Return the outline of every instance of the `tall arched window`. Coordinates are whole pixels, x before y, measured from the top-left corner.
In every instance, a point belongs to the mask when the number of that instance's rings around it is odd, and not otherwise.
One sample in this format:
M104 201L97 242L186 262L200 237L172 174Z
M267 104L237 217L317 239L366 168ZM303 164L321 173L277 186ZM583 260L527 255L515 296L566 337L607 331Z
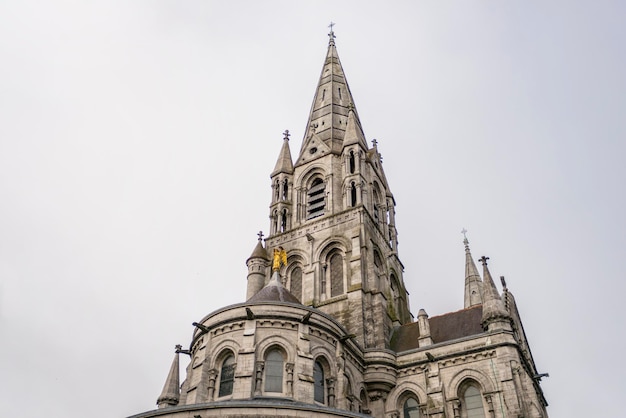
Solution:
M291 272L291 280L290 291L298 300L302 301L302 269L299 267L295 267Z
M283 365L284 361L282 353L277 349L272 349L267 355L265 362L265 392L282 392L283 384Z
M280 189L279 180L277 179L275 183L275 201L278 201L279 199Z
M334 253L330 258L330 263L329 261L330 269L331 294L331 298L332 297L338 296L344 293L343 274L343 257L338 253Z
M380 221L379 208L380 201L379 194L375 188L373 191L373 213L374 219L377 224Z
M351 185L350 192L351 206L354 207L356 206L357 202L357 191L356 186L354 182L352 182Z
M224 360L222 364L220 375L219 391L218 396L221 397L231 395L233 391L234 377L236 364L235 361L235 357L230 353Z
M475 384L471 384L464 390L463 397L464 402L463 403L467 418L485 418L485 413L481 393L479 389Z
M321 178L317 178L312 182L311 186L307 192L307 219L311 219L320 216L324 215L325 205L325 183Z
M281 216L280 227L280 232L285 232L287 228L287 209L283 209Z
M419 418L420 414L419 413L419 404L417 400L413 397L409 397L404 403L403 408L403 417L406 418Z
M314 384L314 401L321 403L325 403L325 386L324 371L322 366L319 361L315 361L314 366L313 374Z
M349 158L349 170L350 174L353 174L355 171L355 167L356 165L354 151L350 151Z
M289 180L285 179L283 181L282 199L283 200L287 200L288 196L288 181Z

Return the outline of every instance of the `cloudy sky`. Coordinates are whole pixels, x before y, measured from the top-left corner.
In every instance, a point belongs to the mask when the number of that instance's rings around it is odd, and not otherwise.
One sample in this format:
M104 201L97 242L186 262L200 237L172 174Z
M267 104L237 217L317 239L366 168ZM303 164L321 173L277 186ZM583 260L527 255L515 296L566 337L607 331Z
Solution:
M385 7L354 2L101 1L0 1L0 410L2 416L43 417L122 417L154 408L177 344L189 345L194 322L219 307L245 300L246 260L255 245L258 230L268 231L269 180L286 128L292 132L291 151L298 151L327 46L328 22L335 21L336 45L368 139L377 139L396 204L399 246L413 313L423 307L432 316L462 308L464 261L461 229L466 227L474 257L489 256L492 275L504 275L516 297L539 371L551 374L542 381L551 417L619 416L623 411L623 379L626 222L625 167L626 53L626 6L620 1L552 1L388 2Z

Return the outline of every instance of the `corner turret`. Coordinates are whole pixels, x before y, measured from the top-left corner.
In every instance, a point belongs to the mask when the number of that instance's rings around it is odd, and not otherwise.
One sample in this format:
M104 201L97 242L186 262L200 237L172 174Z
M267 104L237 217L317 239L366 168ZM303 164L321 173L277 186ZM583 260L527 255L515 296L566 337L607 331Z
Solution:
M247 259L246 264L248 268L246 301L257 293L264 287L267 271L267 267L269 259L266 250L262 244L263 234L261 230L258 234L258 241L250 257Z

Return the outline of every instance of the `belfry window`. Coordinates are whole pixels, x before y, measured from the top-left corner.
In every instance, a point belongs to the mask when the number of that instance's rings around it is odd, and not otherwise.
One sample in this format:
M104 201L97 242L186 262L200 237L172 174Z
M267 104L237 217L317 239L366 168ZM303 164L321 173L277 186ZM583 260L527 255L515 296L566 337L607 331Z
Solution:
M236 365L234 356L230 353L225 359L222 364L220 375L219 391L218 396L221 397L231 395L233 391L233 387L235 370Z
M267 355L265 363L265 392L282 392L283 382L283 356L278 349L273 349Z
M325 403L325 386L324 371L322 366L318 360L314 364L313 374L314 384L314 402Z
M307 192L307 219L312 219L316 217L324 215L325 205L325 183L321 178L317 178L312 182L311 186Z
M404 403L403 408L403 417L406 418L419 418L420 414L419 413L419 404L417 400L413 397L409 397Z
M485 414L484 409L481 392L475 385L469 385L464 392L463 398L464 402L463 403L467 418L485 418Z

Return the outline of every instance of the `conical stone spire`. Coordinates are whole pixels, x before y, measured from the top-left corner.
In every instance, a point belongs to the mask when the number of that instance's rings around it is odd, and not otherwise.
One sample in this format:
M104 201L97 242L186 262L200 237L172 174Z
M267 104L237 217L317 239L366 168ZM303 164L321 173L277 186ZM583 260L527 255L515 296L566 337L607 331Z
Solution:
M171 406L174 406L178 404L180 399L179 368L179 353L183 346L177 345L176 348L176 353L166 380L161 394L157 400L157 404L159 409Z
M271 177L281 173L289 174L293 174L294 169L289 144L289 138L290 134L288 130L285 130L284 135L282 147L277 161L274 169L272 173L271 172Z
M247 287L246 300L250 298L260 291L264 287L266 275L266 270L269 259L266 249L263 246L263 232L259 230L258 237L258 241L250 256L246 261L246 264L248 268Z
M335 36L332 30L329 34L330 39L326 56L305 130L305 134L296 166L309 161L313 158L324 155L316 142L322 141L325 146L321 149L328 149L333 153L340 153L343 147L343 143L347 128L350 111L354 112L353 119L354 129L358 131L357 137L364 137L356 108L340 61L337 52L334 40Z
M468 308L472 306L478 305L483 303L483 285L482 281L472 257L469 246L469 242L465 235L467 231L463 229L464 238L463 242L465 246L466 261L465 262L465 285L464 308Z
M483 256L480 260L483 265L483 302L482 325L485 330L491 331L499 329L506 329L510 330L510 317L506 309L489 271L487 264L488 257Z

